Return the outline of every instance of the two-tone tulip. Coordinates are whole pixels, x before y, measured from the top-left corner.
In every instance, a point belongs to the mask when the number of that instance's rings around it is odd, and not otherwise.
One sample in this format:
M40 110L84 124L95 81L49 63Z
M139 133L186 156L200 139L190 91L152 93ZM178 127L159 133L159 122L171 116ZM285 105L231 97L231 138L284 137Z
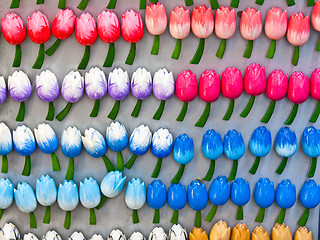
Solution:
M1 178L0 181L0 221L2 217L4 210L11 206L13 201L14 193L14 189L12 184L10 180L9 179Z
M5 99L6 101L7 95L7 88L6 83L3 77L4 76L0 76L0 104L4 103Z
M3 227L1 228L0 229L0 235L1 239L6 240L20 240L20 235L19 231L15 225L11 223L5 223Z
M169 187L167 193L167 200L168 204L174 211L171 218L170 222L176 224L178 223L179 213L180 210L184 208L187 202L187 192L185 187L183 184L182 186L180 182L176 184L174 184L172 183Z
M320 130L315 128L312 126L310 127L306 127L303 132L302 139L302 147L304 152L308 157L312 158L312 161L308 176L310 178L314 177L314 176L316 169L317 163L317 159L320 155Z
M188 203L191 208L192 209L196 211L196 214L194 223L195 227L201 228L201 210L202 210L207 206L208 200L208 193L205 184L199 180L194 180L189 184L187 189Z
M289 227L284 223L282 224L276 223L272 230L272 239L281 240L285 240L289 239L291 240L292 238L291 231Z
M247 227L245 223L238 223L233 229L231 235L231 240L239 240L237 239L246 240L250 240L250 231Z
M304 227L299 227L295 233L294 238L294 240L313 240L313 236L312 231L309 231L308 228L303 226Z
M238 206L237 217L236 219L239 220L243 220L243 206L247 204L249 202L251 194L250 191L250 187L248 182L241 178L237 178L232 184L231 188L231 192L230 194L231 200L234 204Z
M154 180L148 185L147 190L147 202L149 206L155 210L154 212L153 223L159 223L160 221L160 208L162 208L165 204L167 200L167 196L166 189L165 185L160 181L162 180Z
M2 156L2 160L1 173L8 173L8 161L7 154L8 154L12 151L13 147L13 144L11 132L7 125L4 123L0 123L0 155Z
M314 5L312 12L311 21L313 28L318 32L320 32L320 1L317 1ZM316 49L318 51L320 51L320 39L319 37L318 43Z
M221 220L214 224L210 232L209 239L212 240L230 240L231 232L231 228L226 225L228 224L224 221Z
M188 238L187 232L185 228L184 228L179 224L174 224L170 229L168 233L168 239L171 240L187 240Z
M311 97L317 101L317 104L313 114L310 119L309 122L316 123L320 113L320 69L318 68L316 68L313 72L311 76L310 83L310 93ZM319 3L320 5L320 2Z

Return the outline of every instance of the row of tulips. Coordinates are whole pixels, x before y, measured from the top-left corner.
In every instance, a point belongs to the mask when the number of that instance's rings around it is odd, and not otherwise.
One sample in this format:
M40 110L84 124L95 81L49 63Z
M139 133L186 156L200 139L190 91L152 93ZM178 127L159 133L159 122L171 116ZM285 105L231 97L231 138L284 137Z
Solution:
M78 205L80 199L81 204L86 208L90 209L90 214L89 225L96 225L96 220L95 209L100 209L106 202L108 198L114 198L118 196L124 187L126 180L120 171L111 171L103 179L100 186L92 177L84 179L79 185L79 190L75 183L71 180L66 180L57 187L53 179L48 175L43 175L37 180L35 193L31 186L25 182L19 183L15 190L9 179L0 178L0 205L1 217L4 210L11 206L14 199L19 211L30 214L30 228L37 228L36 219L34 213L38 203L46 208L43 223L50 224L51 214L50 207L57 201L60 208L66 212L64 226L65 228L69 229L71 224L71 211L75 210ZM127 185L125 196L125 202L128 208L132 209L132 219L134 224L139 222L138 210L142 208L146 202L154 211L153 223L156 224L160 222L160 209L167 203L174 210L171 220L172 223L178 223L179 211L183 209L187 203L196 213L194 224L197 227L201 227L201 211L205 209L209 200L213 205L205 220L212 222L218 207L227 203L229 199L238 207L236 220L243 220L243 207L249 202L251 195L250 187L248 182L241 178L238 178L230 184L225 176L218 176L212 183L208 192L204 183L198 179L193 181L186 187L179 183L170 185L167 192L166 186L159 180L155 180L150 183L146 189L144 182L139 179L133 178ZM273 182L266 178L260 178L255 185L254 192L254 201L261 208L256 218L256 222L263 222L265 214L265 209L270 207L275 202L282 209L276 221L280 225L285 221L286 210L291 208L296 202L296 186L287 179L281 181L275 190ZM310 210L318 206L320 202L320 186L313 180L308 180L303 185L299 193L298 197L301 204L305 210L297 224L301 226L305 226L307 222Z

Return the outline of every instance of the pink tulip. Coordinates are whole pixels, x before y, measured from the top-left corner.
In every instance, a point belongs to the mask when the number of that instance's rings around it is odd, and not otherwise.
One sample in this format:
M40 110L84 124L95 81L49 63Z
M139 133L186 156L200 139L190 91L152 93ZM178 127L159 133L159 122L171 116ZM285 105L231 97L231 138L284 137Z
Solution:
M286 96L288 87L288 75L283 73L281 70L274 69L276 70L272 71L268 78L266 92L267 97L272 100L266 113L262 119L261 118L261 122L266 123L268 123L274 111L275 105L276 105L276 101L278 101L282 99Z
M155 35L152 49L151 54L156 55L158 55L159 49L160 40L159 35L160 35L165 32L167 25L167 20L166 11L164 5L159 3L156 4L152 3L151 5L146 8L145 15L145 20L146 26L150 34Z
M317 31L320 32L320 0L318 0L315 4L313 9L312 14L311 20L313 28ZM316 50L319 51L320 51L320 37L319 39Z
M196 75L189 70L187 71L183 70L177 77L176 84L176 95L180 101L184 102L184 103L183 107L177 119L177 121L183 121L188 107L188 102L190 102L195 99L198 93L198 85Z
M190 13L188 9L186 11L183 6L179 7L178 6L173 10L175 11L171 11L169 22L169 29L171 36L177 40L175 48L171 57L174 59L178 59L181 51L181 40L185 38L189 35L190 31L191 20L190 19Z
M318 101L315 111L309 121L313 123L315 123L317 120L319 116L320 112L320 69L318 68L316 68L313 72L311 76L310 87L310 93L312 98Z
M244 118L249 114L251 110L255 100L255 96L261 95L266 89L267 82L266 81L266 74L265 69L262 65L262 67L258 64L256 64L252 63L251 65L246 68L244 79L244 89L247 94L251 95L250 99L246 107L242 112L240 116Z
M300 12L299 14L295 13L294 14L290 16L288 24L287 38L290 43L295 46L295 49L294 54L292 60L292 65L297 66L299 58L299 46L303 45L304 44L308 41L310 34L310 27L309 18L307 15L306 17Z
M262 30L262 20L260 11L258 11L254 8L252 8L248 7L245 12L244 10L241 15L240 26L240 32L243 37L247 40L248 40L248 44L245 52L243 56L250 59L251 55L253 46L253 40L257 39L260 35Z
M225 51L226 45L226 40L230 38L234 35L236 28L236 15L234 9L231 10L228 6L226 7L223 6L218 9L217 10L215 16L215 32L218 37L221 38L221 42L218 50L216 54L217 57L222 59L223 56Z
M309 95L309 79L308 75L304 75L303 73L299 71L300 72L295 72L290 76L288 88L288 97L290 101L294 103L294 106L289 117L288 118L285 123L287 125L291 125L293 122L297 114L299 104L303 103L304 102L308 99Z
M199 95L201 99L207 103L204 111L202 115L195 125L195 126L199 127L203 127L206 123L210 113L211 103L215 101L219 98L220 94L220 75L218 74L213 70L206 70L205 72L201 74L199 84Z
M273 7L268 11L265 23L265 32L268 37L273 40L272 41L269 50L267 54L267 57L271 59L275 56L274 55L276 48L276 40L283 38L287 30L287 12L285 11L282 12L281 8L277 7L277 8Z

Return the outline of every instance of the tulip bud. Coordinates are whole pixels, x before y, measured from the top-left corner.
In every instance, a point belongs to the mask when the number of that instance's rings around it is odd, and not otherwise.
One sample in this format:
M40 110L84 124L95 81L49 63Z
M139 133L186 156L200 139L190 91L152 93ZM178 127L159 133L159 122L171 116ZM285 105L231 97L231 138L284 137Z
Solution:
M5 223L5 225L1 228L0 229L0 239L3 240L20 240L20 235L19 231L14 224L10 223Z
M146 240L146 238L142 235L143 234L139 232L136 232L132 233L132 234L129 239L130 240Z
M70 240L85 240L85 239L84 235L80 232L75 232L67 239Z
M270 238L268 232L261 226L257 226L259 227L256 227L252 233L252 236L251 240L270 240Z
M126 240L126 237L123 232L122 232L118 229L114 229L109 235L107 239L108 240Z
M55 231L53 229L52 231L48 231L43 237L42 240L62 240L61 236Z
M315 123L317 120L319 116L320 112L320 69L318 68L316 68L313 72L311 76L310 85L310 94L313 99L317 100L317 102L318 102L313 114L309 121L313 123Z
M192 232L189 233L189 240L208 240L208 236L206 232L207 231L205 231L201 228L194 227L192 231Z
M319 32L320 30L320 3L319 1L315 1L317 2L315 3L313 8L311 20L313 28L317 31ZM318 43L316 49L318 51L320 51L320 40L319 38Z
M296 231L294 236L294 240L313 240L313 235L311 231L310 231L305 227L299 227L297 231Z
M231 240L250 240L250 231L247 227L245 223L239 223L233 228L231 236Z
M317 157L320 156L320 130L315 128L316 127L310 126L312 127L306 127L304 130L302 137L302 147L304 152L308 157L312 158L312 161L308 176L311 179L314 175L316 170L317 162Z
M12 151L13 147L12 137L11 132L7 125L3 123L0 123L0 155L2 156L2 160L1 173L7 173L8 171L8 163L7 154L8 154Z
M28 234L24 234L23 240L38 240L38 238L32 233L26 233Z
M220 220L220 221L214 224L210 232L210 234L209 236L210 240L230 240L231 230L231 229L227 224L225 221Z
M105 239L101 236L103 235L98 234L94 234L90 239L91 240L103 240Z
M284 223L282 224L276 223L272 230L272 239L275 240L291 240L292 238L292 236L290 228Z
M0 181L0 220L1 220L4 210L11 206L13 202L14 194L14 189L12 184L10 180L9 179L1 178Z
M167 235L162 227L155 227L150 234L148 240L167 240Z
M174 224L169 231L168 235L168 239L171 240L187 240L188 238L186 230L179 224Z

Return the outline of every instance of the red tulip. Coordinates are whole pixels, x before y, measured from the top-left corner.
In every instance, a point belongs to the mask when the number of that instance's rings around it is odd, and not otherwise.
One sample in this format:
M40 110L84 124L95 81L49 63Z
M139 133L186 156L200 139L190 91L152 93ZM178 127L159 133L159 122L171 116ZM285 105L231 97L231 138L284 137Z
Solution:
M313 9L312 14L311 20L313 28L317 31L320 32L320 0L318 0L315 4ZM319 51L320 51L320 37L319 39L316 50Z
M133 64L135 56L136 48L136 42L140 41L142 38L144 34L144 28L142 20L140 14L131 9L130 11L126 11L121 17L121 30L123 38L128 42L131 43L131 46L129 54L126 60L126 64L131 65Z
M226 98L230 99L229 107L223 119L228 121L230 118L233 112L234 108L234 99L239 98L243 91L243 78L240 70L235 67L229 67L222 73L221 77L222 93Z
M274 55L276 48L276 40L278 40L282 38L285 34L287 30L287 15L286 10L282 12L281 8L277 7L277 8L273 7L268 11L265 23L265 32L268 37L273 40L272 41L269 50L267 54L267 57L271 59L275 56Z
M115 50L114 43L120 36L120 24L118 19L115 13L111 11L107 11L103 10L97 18L97 26L98 34L101 40L107 43L109 43L109 46L108 53L103 66L106 67L111 67L113 63L115 55Z
M177 119L177 121L183 121L188 107L188 102L194 100L197 95L198 91L198 85L196 75L189 70L187 71L183 70L177 77L176 84L176 94L179 100L180 100L185 103L184 104L182 109Z
M207 121L208 118L210 113L211 103L215 101L219 98L220 94L220 75L218 74L213 70L206 70L205 72L201 74L199 84L199 95L201 99L207 103L204 111L198 122L194 125L199 127L203 127Z
M268 78L266 92L267 97L272 100L266 113L262 119L261 118L261 122L266 123L268 123L274 111L275 105L276 105L276 101L278 101L282 99L286 96L288 87L288 75L283 73L281 70L274 69L276 70L272 71Z
M236 15L234 9L231 10L228 6L226 7L223 6L218 9L217 10L215 16L215 32L218 37L221 38L221 42L218 50L216 54L217 58L222 58L224 54L226 46L226 39L227 39L231 38L234 34L236 29Z
M38 56L32 68L39 69L42 67L44 60L44 43L48 41L50 37L51 34L49 21L45 15L39 11L37 12L33 12L32 16L27 18L27 24L28 34L31 40L36 43L40 44L40 46Z
M52 33L57 39L53 45L46 51L46 54L50 56L54 53L60 44L61 41L70 37L74 31L75 25L76 16L75 16L73 11L69 9L64 9L66 10L60 10L53 20L52 25L51 24Z
M163 4L158 3L156 4L152 4L146 8L145 15L145 20L146 26L150 34L155 35L153 45L151 52L151 54L156 55L158 55L159 49L160 40L159 35L163 33L166 29L167 25L167 18L165 8Z
M310 27L309 18L307 15L306 17L300 12L299 14L295 13L294 14L290 16L288 24L287 38L290 43L295 46L295 49L294 54L292 60L292 65L297 66L299 58L299 46L303 45L304 44L308 41L310 34Z
M288 90L288 96L289 100L293 102L294 106L289 117L288 118L285 123L287 125L291 125L293 122L297 114L299 104L303 103L304 102L308 99L309 95L309 79L308 75L305 75L301 72L294 72L290 77L289 81Z
M13 13L8 13L5 18L6 19L2 18L1 22L3 35L5 39L9 44L16 45L16 49L15 56L12 67L20 67L21 63L21 48L20 44L25 40L26 36L26 29L24 24L22 20L17 14Z
M244 10L241 15L240 26L240 32L243 37L247 40L248 40L248 44L245 52L243 56L250 59L251 55L253 46L253 40L257 39L260 35L262 30L262 20L260 11L258 11L254 8L252 8L248 7L245 12Z
M82 59L78 67L78 69L84 69L87 67L90 57L90 45L91 45L96 41L97 37L97 29L95 19L88 13L83 13L76 19L75 34L76 38L79 43L84 46L85 46L85 51Z
M318 68L314 70L311 76L310 87L310 93L312 98L318 101L315 111L309 121L313 123L315 123L317 120L319 116L320 112L320 69Z
M191 23L189 9L185 10L184 6L178 7L178 6L173 10L175 11L171 11L169 23L169 29L171 36L177 40L175 48L171 57L174 59L178 59L181 51L181 40L185 38L189 35L190 31L190 27Z

